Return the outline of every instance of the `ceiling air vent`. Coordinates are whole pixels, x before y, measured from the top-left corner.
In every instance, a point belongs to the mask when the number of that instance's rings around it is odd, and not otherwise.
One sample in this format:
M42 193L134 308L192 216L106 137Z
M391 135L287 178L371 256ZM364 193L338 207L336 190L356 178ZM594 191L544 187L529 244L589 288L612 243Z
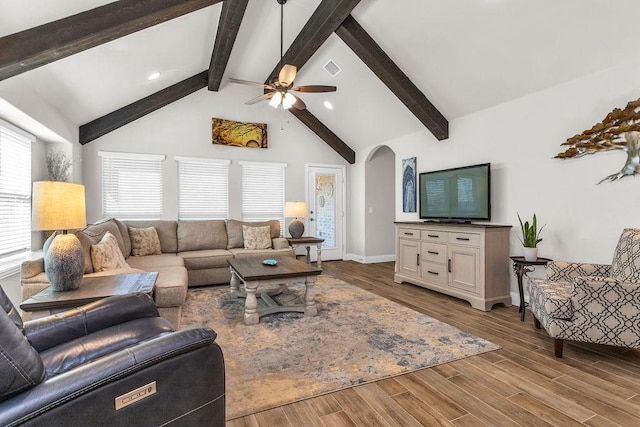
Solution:
M335 77L341 70L341 68L332 60L330 60L324 65L324 69L333 77Z

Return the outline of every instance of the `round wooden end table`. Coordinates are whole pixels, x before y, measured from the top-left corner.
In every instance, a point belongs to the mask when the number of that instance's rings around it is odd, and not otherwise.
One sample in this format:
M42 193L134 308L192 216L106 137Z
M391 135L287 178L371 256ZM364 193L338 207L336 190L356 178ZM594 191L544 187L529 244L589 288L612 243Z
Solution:
M519 311L521 314L521 321L524 322L525 318L525 306L523 284L523 277L525 276L530 272L534 271L534 266L543 265L545 266L554 260L547 258L539 257L534 261L528 261L522 256L511 256L510 258L513 262L513 269L518 281L518 287L520 300Z

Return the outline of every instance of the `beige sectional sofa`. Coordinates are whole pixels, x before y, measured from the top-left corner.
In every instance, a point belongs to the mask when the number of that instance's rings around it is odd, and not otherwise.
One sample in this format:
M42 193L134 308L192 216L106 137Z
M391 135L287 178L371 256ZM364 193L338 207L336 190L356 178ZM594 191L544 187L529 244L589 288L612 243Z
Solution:
M85 277L124 274L143 271L158 271L158 276L154 293L154 300L161 315L169 320L178 329L183 304L186 298L188 287L230 283L230 272L227 260L236 257L267 257L275 255L294 256L287 240L280 237L280 223L276 220L261 222L245 222L233 220L173 221L154 220L150 221L122 221L115 219L108 219L92 225L75 233L82 245L85 258ZM118 246L130 268L120 268L95 272L91 256L91 246L99 243L107 231L115 236ZM22 297L25 300L49 285L44 269L43 258L23 263L21 271ZM159 239L161 254L137 256L132 255L132 240L129 232L130 228L154 228ZM267 249L244 249L243 225L254 227L270 226L271 247Z

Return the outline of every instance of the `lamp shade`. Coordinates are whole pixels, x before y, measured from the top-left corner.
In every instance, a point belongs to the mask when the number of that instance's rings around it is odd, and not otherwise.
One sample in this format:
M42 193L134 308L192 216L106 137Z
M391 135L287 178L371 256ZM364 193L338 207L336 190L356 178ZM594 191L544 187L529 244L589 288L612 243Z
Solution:
M86 227L86 218L85 189L83 185L65 182L55 181L41 181L33 183L32 202L32 225L34 230L62 230L77 229Z
M285 217L307 217L307 204L304 202L285 202Z

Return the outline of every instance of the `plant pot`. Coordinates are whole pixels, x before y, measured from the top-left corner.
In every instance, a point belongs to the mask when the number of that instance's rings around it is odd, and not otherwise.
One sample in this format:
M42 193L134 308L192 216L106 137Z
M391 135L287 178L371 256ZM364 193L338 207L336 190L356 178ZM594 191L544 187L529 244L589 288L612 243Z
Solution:
M533 248L527 247L523 247L525 261L536 261L537 259L538 249L537 247Z

